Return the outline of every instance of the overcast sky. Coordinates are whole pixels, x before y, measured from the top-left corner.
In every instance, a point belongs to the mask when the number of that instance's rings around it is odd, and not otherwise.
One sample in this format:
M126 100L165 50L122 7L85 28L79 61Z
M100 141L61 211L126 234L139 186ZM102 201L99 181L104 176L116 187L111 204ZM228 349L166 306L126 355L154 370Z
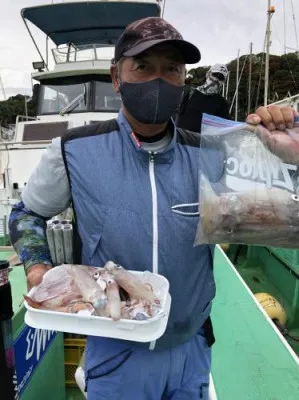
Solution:
M253 49L255 53L262 51L266 26L266 18L267 0L166 0L165 14L164 18L177 27L186 39L193 42L200 48L202 55L201 65L210 65L217 62L226 63L237 57L238 48L244 54L248 53L250 42L253 42ZM32 71L32 61L40 59L25 27L20 14L21 8L49 3L53 1L31 0L1 0L0 33L0 73L8 96L17 92L29 90L31 86L30 75ZM271 54L282 54L284 50L284 28L283 5L284 1L286 5L286 46L293 48L297 48L292 9L292 0L275 0L271 0L276 9L272 22L272 41ZM299 32L299 0L293 0L295 11L295 21ZM38 44L45 50L45 38L35 29ZM61 0L57 0L53 3L63 2ZM2 99L2 94L0 90L0 99Z

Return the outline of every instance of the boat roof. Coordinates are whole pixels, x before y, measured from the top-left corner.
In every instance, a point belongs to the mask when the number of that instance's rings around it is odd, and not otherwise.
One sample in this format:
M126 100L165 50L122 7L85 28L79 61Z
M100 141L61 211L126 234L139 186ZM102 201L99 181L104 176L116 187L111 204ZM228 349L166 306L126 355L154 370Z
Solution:
M62 44L71 43L76 45L94 43L108 44L113 45L119 36L128 24L143 17L160 15L160 7L157 2L125 1L88 1L83 2L78 2L51 4L32 7L22 9L21 14L25 23L25 19L31 22L48 36L57 46Z

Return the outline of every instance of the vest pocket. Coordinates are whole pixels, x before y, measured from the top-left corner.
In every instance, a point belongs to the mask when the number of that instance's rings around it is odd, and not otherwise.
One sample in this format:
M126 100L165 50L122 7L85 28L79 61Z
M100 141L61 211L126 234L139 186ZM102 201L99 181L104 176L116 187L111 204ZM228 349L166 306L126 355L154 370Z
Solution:
M180 204L176 204L171 207L171 211L175 214L176 214L188 217L197 217L200 215L199 212L199 207L198 203L185 203Z

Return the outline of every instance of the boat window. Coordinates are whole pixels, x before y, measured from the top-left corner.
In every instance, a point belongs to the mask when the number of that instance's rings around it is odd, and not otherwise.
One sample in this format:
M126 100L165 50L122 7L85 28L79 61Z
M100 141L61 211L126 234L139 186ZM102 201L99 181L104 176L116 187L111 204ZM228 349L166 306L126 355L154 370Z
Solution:
M60 137L66 131L68 127L68 122L56 122L38 123L34 122L29 124L25 124L24 127L23 137L22 139L24 142L29 141L36 141L51 140L56 137Z
M119 94L114 92L111 82L99 81L95 81L95 100L94 105L95 111L110 112L119 112L121 105L121 99Z
M87 98L88 100L89 87L89 83L81 83L77 84L57 85L41 85L40 110L40 114L59 114L59 112L75 101L75 106L72 112L78 112L87 111L88 105Z

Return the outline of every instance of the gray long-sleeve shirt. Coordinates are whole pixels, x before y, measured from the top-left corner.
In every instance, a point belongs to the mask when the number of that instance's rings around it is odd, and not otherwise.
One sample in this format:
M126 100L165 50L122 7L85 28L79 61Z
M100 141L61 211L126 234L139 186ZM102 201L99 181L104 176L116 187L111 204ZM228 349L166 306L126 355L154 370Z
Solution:
M69 183L62 155L60 138L55 138L44 153L36 169L35 169L22 193L22 199L26 207L27 208L44 217L51 217L63 211L69 206L71 198Z

